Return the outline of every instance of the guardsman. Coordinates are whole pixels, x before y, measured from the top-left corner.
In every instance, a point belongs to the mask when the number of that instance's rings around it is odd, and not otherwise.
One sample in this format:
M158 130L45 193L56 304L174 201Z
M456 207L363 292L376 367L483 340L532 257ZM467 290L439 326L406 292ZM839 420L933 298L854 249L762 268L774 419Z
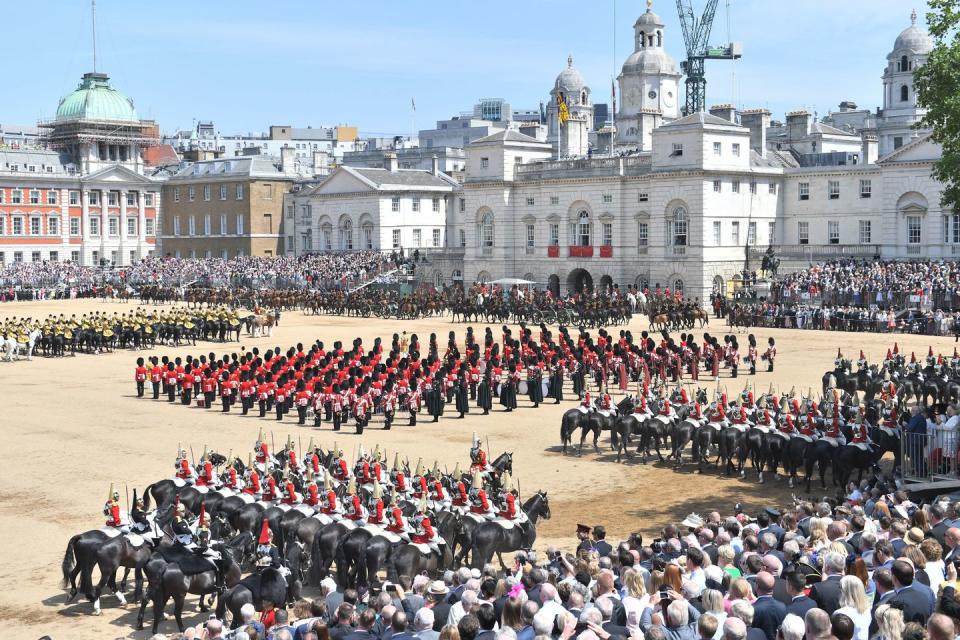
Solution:
M470 499L470 512L481 516L488 517L491 512L490 505L485 490L484 491L482 480L479 472L475 470L472 484L468 494Z
M232 491L236 491L239 489L238 482L238 476L237 471L232 462L231 462L225 471L224 476L224 486Z
M320 504L320 499L319 490L314 479L312 471L308 467L308 480L305 486L305 495L303 501L303 503L312 507L318 508Z
M175 463L176 473L176 477L182 480L188 484L194 484L196 477L185 450L181 448L178 451L178 456Z
M151 359L152 366L150 370L150 376L153 393L153 399L155 400L159 399L161 388L161 383L163 379L163 367L160 366L158 359L154 355Z
M772 337L768 337L768 347L765 352L761 357L762 359L766 361L768 366L767 371L772 373L774 370L774 363L777 353L777 349L775 343L775 339Z
M422 497L419 502L417 511L412 520L413 530L410 536L411 542L418 544L427 544L432 551L439 554L441 553L436 540L437 535L426 512L427 509L426 498Z
M382 498L382 490L379 482L375 482L373 486L373 490L371 494L368 523L379 526L385 526L387 523L384 512L384 502Z
M744 360L749 365L750 373L753 376L756 372L757 350L757 345L755 336L752 333L748 335L748 353Z
M841 446L846 443L840 427L839 420L839 402L835 399L832 411L831 427L824 433L824 437L833 447Z
M201 471L198 476L196 482L197 486L214 486L216 482L213 465L208 456L206 450L205 451L201 458Z
M330 516L338 515L340 512L338 505L336 492L333 488L331 479L328 473L324 478L324 488L325 500L320 508L321 512Z
M469 499L467 491L461 476L459 463L458 462L451 477L453 482L452 501L452 506L460 508L460 511L467 508L469 504Z
M357 493L355 478L351 478L348 485L347 493L348 499L345 506L345 517L354 521L360 521L364 519L365 515L363 506L360 497Z
M867 428L865 421L863 408L861 407L858 411L850 445L857 446L865 450L869 450L870 441Z
M150 530L150 524L148 519L148 515L145 509L145 503L142 497L137 495L136 487L133 491L133 500L134 504L131 510L131 531L138 534L143 534Z
M400 536L409 541L409 534L400 504L395 488L392 495L390 514L390 521L386 528L389 531Z
M481 447L481 442L475 431L472 438L472 446L470 451L471 463L470 471L475 471L486 472L490 469L487 458L487 454Z
M262 521L260 534L258 539L257 554L258 558L257 567L271 567L277 569L283 568L283 563L277 547L273 543L273 534L269 526L269 521L266 518Z
M246 483L242 491L249 495L256 496L261 493L261 486L259 474L255 466L251 464L252 460L248 460Z
M193 536L188 523L185 517L186 511L185 507L178 498L175 509L175 516L172 525L172 529L176 543L181 545L187 547L193 544Z
M136 387L137 393L137 397L143 397L145 390L145 384L148 374L144 359L143 357L138 357L136 361L135 376Z
M266 478L266 485L263 489L261 500L264 502L271 502L275 500L279 497L275 479L272 475L268 474Z
M111 485L107 501L104 506L103 512L107 518L105 526L119 528L124 525L121 518L121 511L119 501L119 493L115 491L113 485Z
M265 471L268 470L266 465L270 457L268 446L263 440L262 427L258 433L258 438L255 444L254 450L257 464L262 466Z
M807 413L806 419L799 429L799 436L812 443L817 436L815 421L813 412L811 411Z
M284 486L284 494L281 501L284 504L292 506L300 502L300 497L297 495L294 483L288 476Z
M517 518L516 497L513 492L512 481L509 472L505 471L502 476L501 480L502 484L502 492L501 508L496 515L507 520L513 521Z
M349 477L349 471L347 463L343 456L343 451L335 446L334 447L333 470L333 474L336 479L341 482L345 482Z
M792 414L786 413L783 420L777 427L778 433L782 436L788 439L793 437L796 432ZM769 413L764 409L765 414Z

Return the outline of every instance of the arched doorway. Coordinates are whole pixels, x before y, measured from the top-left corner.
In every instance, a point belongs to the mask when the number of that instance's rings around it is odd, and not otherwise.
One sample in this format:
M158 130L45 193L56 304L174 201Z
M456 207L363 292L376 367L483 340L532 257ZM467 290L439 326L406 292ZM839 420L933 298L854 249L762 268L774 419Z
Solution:
M725 290L725 282L723 276L717 274L713 279L713 285L712 283L713 292L718 293L723 293Z
M567 278L567 288L569 292L575 293L579 293L592 291L593 287L593 282L592 277L589 272L581 268L572 270Z
M559 298L560 294L560 283L559 276L555 274L549 276L547 286L548 290L552 293L555 298Z
M612 277L608 275L601 276L600 285L600 290L605 293L610 293L613 288L613 284Z

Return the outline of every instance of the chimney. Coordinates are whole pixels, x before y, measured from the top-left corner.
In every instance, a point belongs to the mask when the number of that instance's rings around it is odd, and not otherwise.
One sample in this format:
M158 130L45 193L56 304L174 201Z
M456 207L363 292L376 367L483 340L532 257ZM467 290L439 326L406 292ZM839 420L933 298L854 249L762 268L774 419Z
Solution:
M845 100L840 103L839 107L841 112L856 111L858 107L856 102L849 100Z
M313 172L314 176L324 176L329 174L329 154L324 151L313 151Z
M734 105L730 104L721 104L712 106L708 109L710 114L735 124L737 123L737 111Z
M771 112L763 108L743 110L740 115L741 125L750 130L750 147L762 157L766 157L767 151L766 138L767 130L770 126L771 122Z
M290 147L286 147L281 148L281 171L285 174L290 175L296 173L295 162L296 162L295 149Z
M787 113L786 118L786 125L788 132L788 139L790 142L802 140L809 135L811 127L811 115L806 109Z
M876 132L872 130L863 130L861 134L862 143L861 146L861 164L875 164L878 158L878 140Z
M439 162L438 155L434 154L431 161L431 171L434 176L438 176L440 172L439 167Z
M387 153L384 157L384 168L392 172L396 172L398 169L398 161L396 153Z

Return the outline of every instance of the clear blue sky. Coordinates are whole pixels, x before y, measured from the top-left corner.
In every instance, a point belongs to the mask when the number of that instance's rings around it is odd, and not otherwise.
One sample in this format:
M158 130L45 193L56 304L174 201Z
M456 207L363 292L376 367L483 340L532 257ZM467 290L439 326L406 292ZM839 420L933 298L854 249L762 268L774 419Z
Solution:
M517 4L413 0L333 2L321 0L222 0L146 2L127 0L97 0L98 70L109 73L116 87L133 98L140 115L158 120L164 132L191 125L192 119L212 119L223 134L266 130L270 124L313 125L355 124L365 133L410 133L411 97L415 97L417 129L470 108L479 97L504 97L517 108L536 107L548 94L569 53L592 89L595 102L609 102L611 79L633 48L632 22L645 10L644 0L538 0ZM884 58L915 7L922 20L927 8L925 0L730 0L730 34L744 45L744 58L736 63L708 62L708 104L734 101L744 108L766 106L777 117L802 106L825 113L846 98L873 109L879 105ZM0 110L1 123L29 124L53 114L59 101L92 66L89 0L34 0L5 6L4 54L0 67L8 81ZM674 0L655 0L653 9L666 20L666 48L680 62L685 56ZM727 41L727 0L720 1L710 43ZM701 10L705 0L694 0L695 10Z

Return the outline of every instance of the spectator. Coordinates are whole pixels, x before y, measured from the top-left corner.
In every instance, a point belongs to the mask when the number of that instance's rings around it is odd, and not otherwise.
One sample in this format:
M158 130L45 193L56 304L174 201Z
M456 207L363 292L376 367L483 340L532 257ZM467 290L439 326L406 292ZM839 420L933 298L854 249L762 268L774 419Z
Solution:
M830 637L832 633L832 627L829 614L822 609L815 608L808 611L804 618L805 630L805 640L823 640Z
M329 631L331 640L343 640L354 632L353 625L355 621L355 609L352 604L345 602L337 607L336 616L336 623Z
M434 628L434 612L432 608L424 607L416 612L414 622L414 635L421 640L439 640L439 633Z
M752 604L744 600L737 600L731 605L730 616L737 618L743 621L747 628L747 640L765 640L766 636L765 632L761 629L753 626L755 612Z
M814 584L810 591L810 596L821 610L825 610L829 616L839 607L840 589L840 582L845 568L845 556L838 553L829 553L825 556L823 569L824 577L822 581Z
M376 614L373 610L368 608L361 613L357 618L357 628L351 633L345 637L345 640L375 640L376 637L372 631L376 622Z
M493 605L489 603L482 603L477 607L475 615L478 621L480 631L475 638L478 640L494 640L497 623L497 618L495 609ZM463 636L462 629L461 636Z
M833 636L840 640L852 640L855 632L855 627L853 621L846 615L836 611L831 618L831 631Z
M805 625L802 617L792 614L787 614L785 617L778 630L780 640L803 640L805 632Z
M911 564L905 560L898 560L893 564L892 573L895 589L895 594L888 602L892 605L902 609L905 623L914 622L921 624L925 624L933 609L933 603L914 581L914 570Z
M480 629L478 618L473 613L467 613L458 620L457 629L461 640L475 640L479 633Z
M722 627L723 631L722 640L746 640L747 634L747 627L743 621L737 618L727 618Z
M701 621L705 617L711 617L716 621L714 637L713 635L714 640L719 640L723 632L723 625L726 620L727 616L723 609L723 597L720 591L713 589L707 589L702 592L701 599L703 610L703 616L701 616Z
M954 640L956 636L956 632L954 623L952 619L946 615L939 613L935 613L929 617L926 627L929 640Z
M863 584L859 578L852 576L844 576L841 580L841 594L839 600L839 608L835 611L848 617L852 622L855 628L854 633L855 640L869 640L869 629L871 620L869 603L866 596Z

